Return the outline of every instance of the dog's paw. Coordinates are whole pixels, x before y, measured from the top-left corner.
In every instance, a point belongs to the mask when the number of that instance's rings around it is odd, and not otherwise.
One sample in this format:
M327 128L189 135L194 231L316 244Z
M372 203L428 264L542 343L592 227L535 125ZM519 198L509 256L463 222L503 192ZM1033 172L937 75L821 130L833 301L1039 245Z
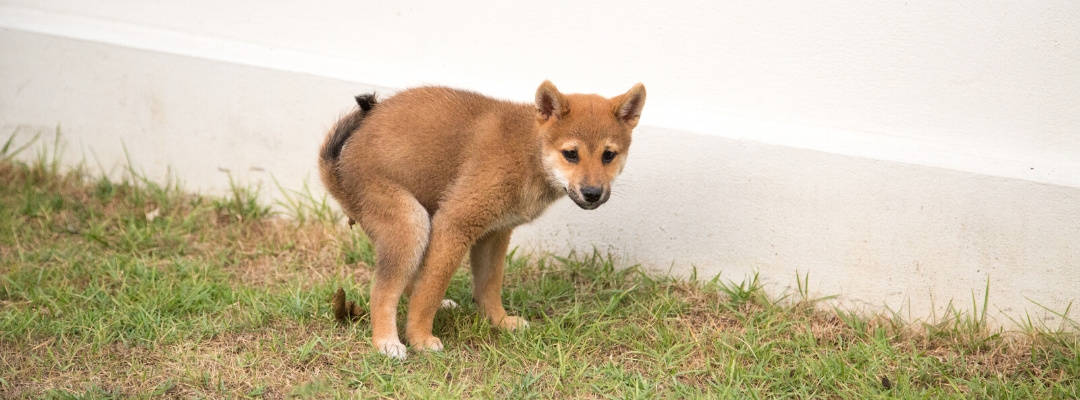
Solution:
M374 341L375 348L381 353L389 357L399 360L404 360L407 356L406 346L396 339L387 339L389 340Z
M459 304L454 301L450 299L446 298L441 301L440 305L440 309L455 309L459 307Z
M517 316L506 316L499 321L497 325L501 328L507 330L512 331L526 328L529 326L529 322L525 319Z
M434 336L429 336L422 338L411 338L409 341L412 346L418 350L427 351L440 351L443 349L443 345L440 339Z

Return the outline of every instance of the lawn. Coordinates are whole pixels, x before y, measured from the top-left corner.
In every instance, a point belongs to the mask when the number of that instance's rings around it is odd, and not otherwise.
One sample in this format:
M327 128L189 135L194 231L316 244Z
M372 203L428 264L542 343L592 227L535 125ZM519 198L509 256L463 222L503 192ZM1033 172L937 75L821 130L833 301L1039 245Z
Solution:
M6 148L0 167L0 374L0 397L95 398L120 397L292 397L729 398L1077 398L1080 394L1080 348L1076 334L1023 321L1007 332L988 330L978 302L969 313L956 312L932 324L910 324L888 316L859 316L823 306L799 292L780 298L766 296L753 276L742 282L705 279L678 280L615 263L603 254L510 255L504 296L507 307L532 321L530 329L509 334L495 329L477 315L466 270L459 271L447 294L462 306L438 312L434 329L447 348L438 353L411 353L406 361L391 360L373 351L367 318L341 324L333 319L330 301L338 287L366 309L373 251L363 236L347 228L323 199L277 188L286 199L274 209L259 203L252 189L236 186L230 196L215 198L186 193L174 183L152 183L131 170L124 179L109 180L80 170L63 171L52 157L44 154L31 162L17 162Z

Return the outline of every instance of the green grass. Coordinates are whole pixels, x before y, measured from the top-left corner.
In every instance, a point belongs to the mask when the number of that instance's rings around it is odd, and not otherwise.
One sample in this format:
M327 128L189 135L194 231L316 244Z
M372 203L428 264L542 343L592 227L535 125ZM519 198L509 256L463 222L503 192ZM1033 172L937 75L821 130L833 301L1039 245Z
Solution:
M839 310L822 310L807 294L806 277L797 277L799 292L786 299L768 298L754 276L742 282L675 280L620 266L601 254L572 254L565 257L510 254L504 296L507 308L531 320L531 328L514 334L496 330L477 315L465 272L456 275L447 294L462 307L438 313L434 330L447 347L440 353L413 353L402 363L373 352L367 319L344 325L333 321L329 300L337 287L344 287L350 299L366 306L372 249L362 234L348 231L323 200L302 192L290 192L281 205L292 217L284 218L258 202L256 192L236 186L227 198L208 198L185 193L175 184L150 183L133 170L119 182L61 170L47 153L29 164L10 160L7 144L0 163L0 318L0 397L93 398L122 397L304 397L717 398L1075 398L1080 395L1080 347L1075 334L1026 323L1016 332L990 332L985 323L985 298L969 312L954 310L936 323L916 326L888 317L865 318Z

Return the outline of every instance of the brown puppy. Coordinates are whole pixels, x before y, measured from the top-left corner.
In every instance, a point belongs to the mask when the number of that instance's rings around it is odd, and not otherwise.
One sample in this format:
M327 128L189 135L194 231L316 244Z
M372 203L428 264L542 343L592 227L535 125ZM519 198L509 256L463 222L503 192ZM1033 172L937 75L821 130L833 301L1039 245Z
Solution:
M425 87L407 90L377 104L373 95L357 96L359 109L341 119L327 136L321 150L319 163L322 181L350 218L361 226L374 243L377 259L370 300L374 346L385 355L403 360L407 352L397 333L396 310L401 294L410 292L405 336L411 345L422 350L441 350L441 340L431 334L433 321L453 273L469 251L474 283L473 295L482 313L496 326L510 330L527 326L527 320L507 314L500 301L504 261L512 229L539 216L554 201L566 194L583 209L595 209L608 199L613 178L621 172L647 93L641 83L613 99L592 94L562 94L547 80L536 91L535 104L521 104L496 100L476 93L440 87Z

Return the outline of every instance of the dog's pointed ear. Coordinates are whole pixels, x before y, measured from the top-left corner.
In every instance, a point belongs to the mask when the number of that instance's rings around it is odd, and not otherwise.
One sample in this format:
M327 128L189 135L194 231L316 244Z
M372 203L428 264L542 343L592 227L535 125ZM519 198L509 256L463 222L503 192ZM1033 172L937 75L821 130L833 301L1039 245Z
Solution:
M565 115L569 112L568 104L565 98L550 81L546 80L537 88L536 97L537 117L540 122L546 121L553 117L559 118Z
M623 94L612 98L612 102L615 107L614 112L616 117L619 121L627 124L632 127L636 126L646 99L646 90L642 83L636 83L630 90Z

